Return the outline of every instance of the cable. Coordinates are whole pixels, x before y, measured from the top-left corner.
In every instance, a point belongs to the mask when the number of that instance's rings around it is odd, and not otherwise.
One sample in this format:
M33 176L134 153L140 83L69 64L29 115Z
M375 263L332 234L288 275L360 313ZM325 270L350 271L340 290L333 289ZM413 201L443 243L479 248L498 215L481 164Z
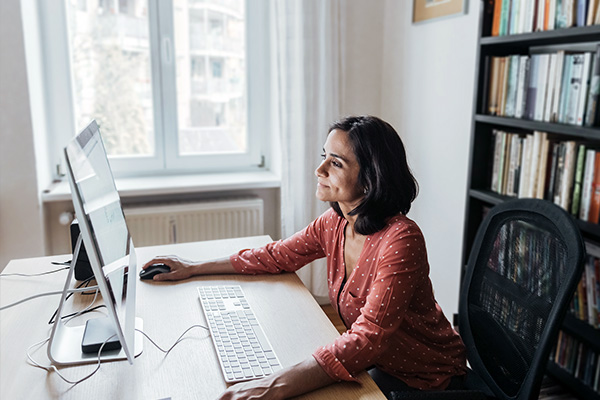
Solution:
M68 266L66 267L65 267L41 273L33 274L12 273L4 274L0 274L0 277L15 276L29 277L33 277L51 274L54 273L69 269L70 267ZM62 265L57 263L52 263L56 265Z
M165 353L165 358L173 348L179 343L183 340L183 336L192 329L198 327L208 330L209 330L209 328L202 325L197 324L192 326L185 330L171 347L167 350L162 349L159 345L154 342L147 334L142 331L138 329L134 329L139 332L143 335L158 349L162 352Z
M50 339L49 337L29 347L26 352L28 360L36 367L46 370L48 372L55 371L58 375L58 376L66 382L74 386L86 380L92 376L100 369L101 363L101 353L104 347L109 340L116 336L116 333L105 340L101 346L98 352L98 356L96 368L92 372L80 379L75 381L72 381L64 377L54 365L46 366L42 365L38 363L33 359L29 353L32 347L38 345L40 346L48 342Z
M59 377L68 383L74 386L88 379L96 373L100 369L101 363L101 353L106 343L111 339L117 335L115 334L106 339L101 346L98 352L98 361L96 367L92 372L80 379L75 381L72 381L62 375L54 365L45 366L38 363L31 357L30 350L36 346L41 346L47 343L50 339L49 337L28 347L26 354L28 359L33 366L43 369L49 372L53 371L57 373ZM184 331L170 348L166 350L163 349L158 345L144 332L138 329L135 329L148 339L150 342L167 356L172 349L183 340L184 335L192 329L198 327L208 330L210 329L202 325L193 325Z
M0 307L0 311L17 305L30 300L41 297L46 296L52 295L61 294L64 292L62 291L57 291L53 292L48 292L39 294L23 299L11 304L4 306ZM94 287L89 287L77 289L69 289L66 291L70 293L83 292L87 291L91 289L96 289L99 287L97 286L92 286Z
M90 277L78 284L77 288L80 288L85 285L87 288L87 286L93 278L94 277ZM54 319L56 316L58 312L59 308L57 308L54 312L49 321L48 324L52 324L54 323ZM65 303L73 294L73 293L69 293L65 299ZM74 315L72 314L71 314L67 316L63 316L62 318L68 317ZM81 294L85 294L87 293L83 293Z

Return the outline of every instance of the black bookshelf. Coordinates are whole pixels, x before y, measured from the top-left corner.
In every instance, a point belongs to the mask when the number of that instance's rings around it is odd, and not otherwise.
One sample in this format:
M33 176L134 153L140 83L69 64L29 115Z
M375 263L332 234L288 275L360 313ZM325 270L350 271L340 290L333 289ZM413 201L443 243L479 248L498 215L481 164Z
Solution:
M472 126L469 159L469 163L463 244L462 265L466 265L477 230L487 210L514 197L501 195L491 190L491 181L493 162L494 129L499 129L517 133L546 132L559 140L571 140L582 141L600 149L600 126L588 127L495 116L486 114L487 83L489 66L485 60L495 56L504 56L517 54L529 55L532 49L536 52L545 51L580 49L582 44L593 45L600 42L600 25L495 37L490 36L491 28L491 9L493 1L483 0L481 5L480 34L478 42ZM549 361L547 373L567 387L577 396L583 399L600 400L600 394L554 362ZM600 330L568 314L564 321L563 330L596 351L600 353ZM600 244L600 225L579 220L575 220L585 239Z

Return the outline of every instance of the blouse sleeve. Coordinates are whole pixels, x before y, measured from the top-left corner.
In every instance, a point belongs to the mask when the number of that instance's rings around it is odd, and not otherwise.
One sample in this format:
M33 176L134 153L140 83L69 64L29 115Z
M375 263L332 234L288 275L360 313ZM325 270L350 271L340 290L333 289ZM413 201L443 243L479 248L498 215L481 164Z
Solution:
M305 228L286 239L277 241L270 243L263 247L252 249L245 249L229 257L232 264L237 273L248 274L277 273L286 272L292 272L317 259L325 256L325 251L323 238L325 230L325 221L328 211L315 220Z
M369 289L365 304L360 310L360 315L348 330L331 343L316 350L312 355L334 380L354 380L354 374L374 364L388 349L390 339L398 329L406 313L415 291L429 274L424 240L418 228L413 226L407 231L400 231L392 245L380 252L377 257L377 275Z

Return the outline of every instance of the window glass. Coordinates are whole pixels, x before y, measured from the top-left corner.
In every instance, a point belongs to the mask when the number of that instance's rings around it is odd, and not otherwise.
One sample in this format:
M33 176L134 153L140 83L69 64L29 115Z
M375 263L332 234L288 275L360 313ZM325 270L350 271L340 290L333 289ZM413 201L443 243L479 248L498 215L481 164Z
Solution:
M85 127L93 118L100 124L107 152L111 156L146 156L155 154L153 103L151 76L148 9L146 0L98 0L92 1L66 0L67 22L67 31L70 48L71 75L73 91L73 108L76 127Z
M247 112L245 22L245 0L174 0L174 35L176 58L177 117L178 125L178 151L181 156L222 153L243 153L247 151Z

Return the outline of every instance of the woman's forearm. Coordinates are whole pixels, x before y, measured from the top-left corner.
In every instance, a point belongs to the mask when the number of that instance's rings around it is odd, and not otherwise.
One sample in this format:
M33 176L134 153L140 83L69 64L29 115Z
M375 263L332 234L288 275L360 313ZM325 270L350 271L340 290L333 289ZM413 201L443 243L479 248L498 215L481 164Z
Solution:
M320 366L312 356L304 361L291 367L279 371L262 379L240 383L230 387L221 396L218 400L243 400L256 399L281 400L297 396L317 389L328 385L334 382Z
M320 388L331 384L335 382L322 368L312 356L302 362L282 371L282 375L275 378L276 382L280 384L283 398L288 398L300 395Z

